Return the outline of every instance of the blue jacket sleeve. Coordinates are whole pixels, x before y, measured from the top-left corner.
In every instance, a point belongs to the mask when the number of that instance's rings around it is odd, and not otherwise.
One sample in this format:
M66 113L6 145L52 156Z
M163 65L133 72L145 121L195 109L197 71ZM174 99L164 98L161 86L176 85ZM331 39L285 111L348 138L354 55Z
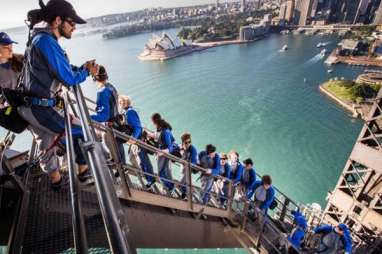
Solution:
M97 101L96 99L97 104L96 111L97 111L96 115L92 115L91 118L93 120L99 122L107 122L110 118L110 100L111 94L108 89L102 89L101 91L97 92Z
M168 149L170 154L171 153L172 153L174 149L174 148L171 136L172 136L170 131L169 130L165 130L163 136L164 134L164 139L165 145Z
M201 151L200 153L199 151L198 158L199 164L201 164L202 159L206 154L206 152L205 151Z
M274 198L275 194L274 190L271 186L267 191L266 199L265 200L260 207L260 209L264 209L267 210L270 206Z
M126 114L127 121L130 126L131 126L133 130L132 137L136 138L134 139L138 139L141 137L142 131L142 126L138 115L136 111L134 110L128 110Z
M193 146L191 146L190 151L190 155L191 163L195 165L197 165L197 156L198 156L196 148Z
M244 168L241 164L239 164L237 169L236 178L234 180L234 184L236 184L240 182L243 174Z
M212 170L212 173L210 173L214 176L218 176L220 173L220 166L221 168L220 161L220 156L217 154L216 153L214 160L214 167L210 170Z
M247 197L248 199L252 199L252 197L256 189L261 185L261 181L255 181L247 193Z
M301 244L304 238L305 233L304 232L304 231L300 229L296 229L296 230L292 235L288 236L288 240L295 248L299 249L301 248Z
M226 178L230 179L231 177L231 168L229 164L227 162L224 166L224 173Z
M328 233L332 231L333 229L333 227L329 225L322 225L324 226L320 226L314 229L314 232L317 233Z
M47 35L43 35L36 41L36 46L38 49L47 60L49 69L53 72L58 80L69 86L74 86L79 84L86 80L90 73L85 69L79 69L74 71L67 58L66 57L64 52L56 40L54 40L51 36Z
M252 187L256 180L256 174L254 169L250 171L250 181L251 182L247 183L248 188L250 189Z
M352 251L352 240L350 235L348 232L344 234L343 237L344 249L346 253L351 253Z

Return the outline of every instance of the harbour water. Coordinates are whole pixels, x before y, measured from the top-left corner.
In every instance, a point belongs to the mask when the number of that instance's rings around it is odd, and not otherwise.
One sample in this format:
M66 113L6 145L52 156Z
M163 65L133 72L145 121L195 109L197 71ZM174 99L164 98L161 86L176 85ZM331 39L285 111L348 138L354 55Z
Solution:
M89 59L95 59L108 69L110 80L118 89L121 94L128 94L132 99L146 127L152 128L150 117L152 113L159 112L173 125L175 137L179 142L182 132L190 132L198 149L202 149L208 143L215 144L219 151L227 152L235 148L240 154L242 159L253 157L257 171L261 174L269 174L273 177L275 185L296 201L306 203L317 202L324 205L327 192L333 188L352 148L362 125L362 121L353 119L345 110L336 105L318 91L318 85L331 77L355 78L363 70L359 67L335 66L329 75L316 46L320 42L331 42L327 47L329 53L339 40L335 36L328 37L297 35L272 35L265 39L246 45L233 45L216 48L163 62L142 62L137 57L151 34L141 34L134 36L113 40L103 40L100 35L74 38L63 43L72 62L79 65ZM96 85L89 79L83 86L87 96L95 98ZM25 145L30 139L29 135L25 134L15 142L15 148L28 149ZM21 42L25 41L25 34L14 34L15 39ZM23 42L15 48L17 52L23 49ZM287 43L288 51L278 52ZM168 32L175 34L175 29Z

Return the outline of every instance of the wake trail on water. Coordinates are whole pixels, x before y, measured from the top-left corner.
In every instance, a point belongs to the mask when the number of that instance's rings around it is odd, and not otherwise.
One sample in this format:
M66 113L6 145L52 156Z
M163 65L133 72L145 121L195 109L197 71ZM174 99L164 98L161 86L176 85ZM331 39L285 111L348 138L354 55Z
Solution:
M321 55L321 53L319 53L313 57L303 64L303 68L304 67L310 66L318 62L324 58L325 56L326 55Z

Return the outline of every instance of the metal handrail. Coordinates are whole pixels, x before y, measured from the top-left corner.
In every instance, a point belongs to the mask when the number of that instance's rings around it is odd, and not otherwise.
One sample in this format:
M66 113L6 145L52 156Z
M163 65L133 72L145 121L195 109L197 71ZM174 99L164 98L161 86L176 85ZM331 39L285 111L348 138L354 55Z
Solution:
M93 174L94 179L101 212L109 242L110 247L113 253L136 253L136 251L128 241L128 236L129 230L122 216L123 212L113 185L112 178L109 172L104 168L107 168L106 160L100 143L96 141L94 130L89 123L90 121L88 110L86 106L83 94L80 86L74 86L73 89L74 94L77 104L78 111L85 141L82 146L83 149L87 158L88 164Z
M64 94L64 105L65 127L66 146L67 154L68 168L70 183L70 187L72 210L73 217L72 215L73 232L75 248L76 252L81 254L88 253L88 246L85 226L82 213L81 200L77 174L77 170L74 157L75 153L74 150L72 132L71 122L71 118L69 112L69 98L67 90Z

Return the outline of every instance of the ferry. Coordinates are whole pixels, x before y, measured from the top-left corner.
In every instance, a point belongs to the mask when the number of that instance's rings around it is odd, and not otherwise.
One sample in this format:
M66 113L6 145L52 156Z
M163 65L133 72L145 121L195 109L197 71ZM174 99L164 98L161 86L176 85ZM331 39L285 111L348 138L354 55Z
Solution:
M284 51L288 50L288 46L286 45L284 45L280 50L280 52L284 52Z
M324 47L328 45L330 43L328 42L320 42L315 46L318 48Z
M323 57L324 57L327 51L326 49L322 49L320 53L320 56Z

